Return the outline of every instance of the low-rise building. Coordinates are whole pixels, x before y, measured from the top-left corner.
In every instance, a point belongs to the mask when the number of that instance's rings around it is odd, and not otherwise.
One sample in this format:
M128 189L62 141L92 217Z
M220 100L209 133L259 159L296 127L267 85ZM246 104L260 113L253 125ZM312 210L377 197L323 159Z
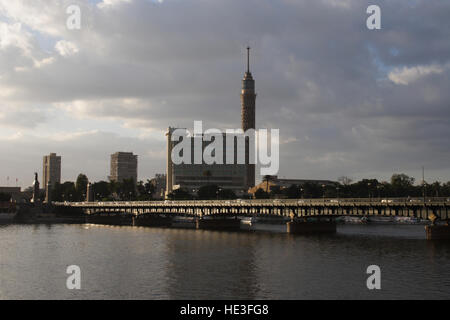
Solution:
M306 184L315 184L323 186L333 186L337 184L337 182L329 180L325 180L303 179L292 179L278 178L278 176L271 176L270 178L260 183L254 187L249 190L249 194L254 195L257 190L260 189L270 193L273 189L283 189L288 188L293 185L302 186Z

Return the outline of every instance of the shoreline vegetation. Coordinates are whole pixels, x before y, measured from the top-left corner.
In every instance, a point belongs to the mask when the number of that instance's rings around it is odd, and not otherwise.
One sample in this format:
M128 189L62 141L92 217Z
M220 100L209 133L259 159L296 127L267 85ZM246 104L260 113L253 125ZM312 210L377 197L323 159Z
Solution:
M290 199L347 198L396 198L409 197L414 198L421 197L425 198L432 197L450 197L450 181L444 182L437 181L430 183L423 181L416 183L415 178L401 173L392 175L390 181L380 181L376 179L363 179L354 183L350 177L341 177L332 185L322 185L315 183L306 183L302 185L278 186L272 182L272 176L263 176L261 187L252 194L248 194L243 189L243 195L238 195L231 190L215 185L204 185L194 192L180 188L168 195L168 200L231 200L240 198L245 199ZM156 190L160 187L155 180L140 181L136 183L131 179L126 179L122 182L110 181L112 182L100 181L92 183L91 188L93 201L155 201L162 200L161 190ZM88 177L80 173L75 183L70 181L62 183L57 183L53 186L50 199L56 202L81 202L86 200L87 196ZM0 194L0 201L9 201L12 195ZM24 201L29 201L32 192L28 188L23 192L29 195ZM41 190L39 197L42 203L45 199L45 191Z

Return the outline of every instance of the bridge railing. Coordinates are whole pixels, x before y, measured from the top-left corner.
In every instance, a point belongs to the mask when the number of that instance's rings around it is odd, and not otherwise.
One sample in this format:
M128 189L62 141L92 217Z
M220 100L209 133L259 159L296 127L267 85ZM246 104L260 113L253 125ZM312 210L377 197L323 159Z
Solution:
M155 201L114 201L104 202L100 201L96 202L53 202L54 205L59 206L90 207L142 207L187 206L271 206L293 206L316 205L336 206L345 205L361 205L365 204L372 205L397 205L401 204L408 205L446 205L450 204L450 198L441 197L419 198L331 198L309 199L248 199L226 200L177 200Z

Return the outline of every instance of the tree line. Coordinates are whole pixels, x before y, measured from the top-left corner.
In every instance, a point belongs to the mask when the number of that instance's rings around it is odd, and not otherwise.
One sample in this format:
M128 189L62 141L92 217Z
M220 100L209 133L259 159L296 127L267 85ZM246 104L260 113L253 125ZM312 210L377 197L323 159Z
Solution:
M270 178L268 175L263 179L267 187L258 189L255 193L255 198L261 199L270 198L287 198L291 199L302 198L376 198L399 197L450 197L450 181L445 183L440 182L415 184L415 179L405 174L393 174L389 182L385 181L380 182L376 179L363 179L353 184L352 180L346 177L341 177L338 182L332 185L323 185L311 183L307 183L302 185L292 185L286 188L282 188L275 186L270 186Z
M125 179L121 182L115 181L100 181L91 184L92 195L94 201L147 201L153 199L153 195L156 190L154 185L149 179L146 182L140 181L136 184L133 179ZM83 174L80 174L75 182L71 182L57 183L52 187L51 196L52 201L85 201L87 197L87 187L89 182L87 176Z
M262 187L255 192L254 198L259 199L281 198L296 199L303 198L307 199L322 198L377 198L400 197L450 197L450 181L445 183L438 182L415 184L414 178L404 174L393 174L389 182L373 179L365 179L355 182L346 177L341 177L335 184L323 185L312 183L307 183L300 185L294 185L284 188L271 184L271 176L264 176ZM113 181L100 181L91 184L93 201L149 201L154 199L155 187L151 180L140 181L136 184L133 179L126 179L121 182ZM212 184L208 184L193 192L180 188L169 194L168 198L172 200L193 200L236 199L237 195L231 190ZM87 197L87 191L88 179L86 175L80 174L75 182L55 183L52 188L51 195L51 201L85 201ZM1 194L0 201L9 201L12 195ZM45 194L40 196L44 200ZM242 198L249 198L249 196L242 196Z

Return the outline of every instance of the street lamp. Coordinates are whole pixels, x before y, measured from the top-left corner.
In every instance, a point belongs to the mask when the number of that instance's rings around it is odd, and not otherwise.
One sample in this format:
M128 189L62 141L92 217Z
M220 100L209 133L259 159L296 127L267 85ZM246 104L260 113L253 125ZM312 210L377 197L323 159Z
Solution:
M340 187L338 187L340 186L336 187L337 193L337 197L339 202L340 197L339 190L340 192Z
M370 203L371 201L371 193L370 186L371 188L371 184L369 181L368 186L369 200Z

